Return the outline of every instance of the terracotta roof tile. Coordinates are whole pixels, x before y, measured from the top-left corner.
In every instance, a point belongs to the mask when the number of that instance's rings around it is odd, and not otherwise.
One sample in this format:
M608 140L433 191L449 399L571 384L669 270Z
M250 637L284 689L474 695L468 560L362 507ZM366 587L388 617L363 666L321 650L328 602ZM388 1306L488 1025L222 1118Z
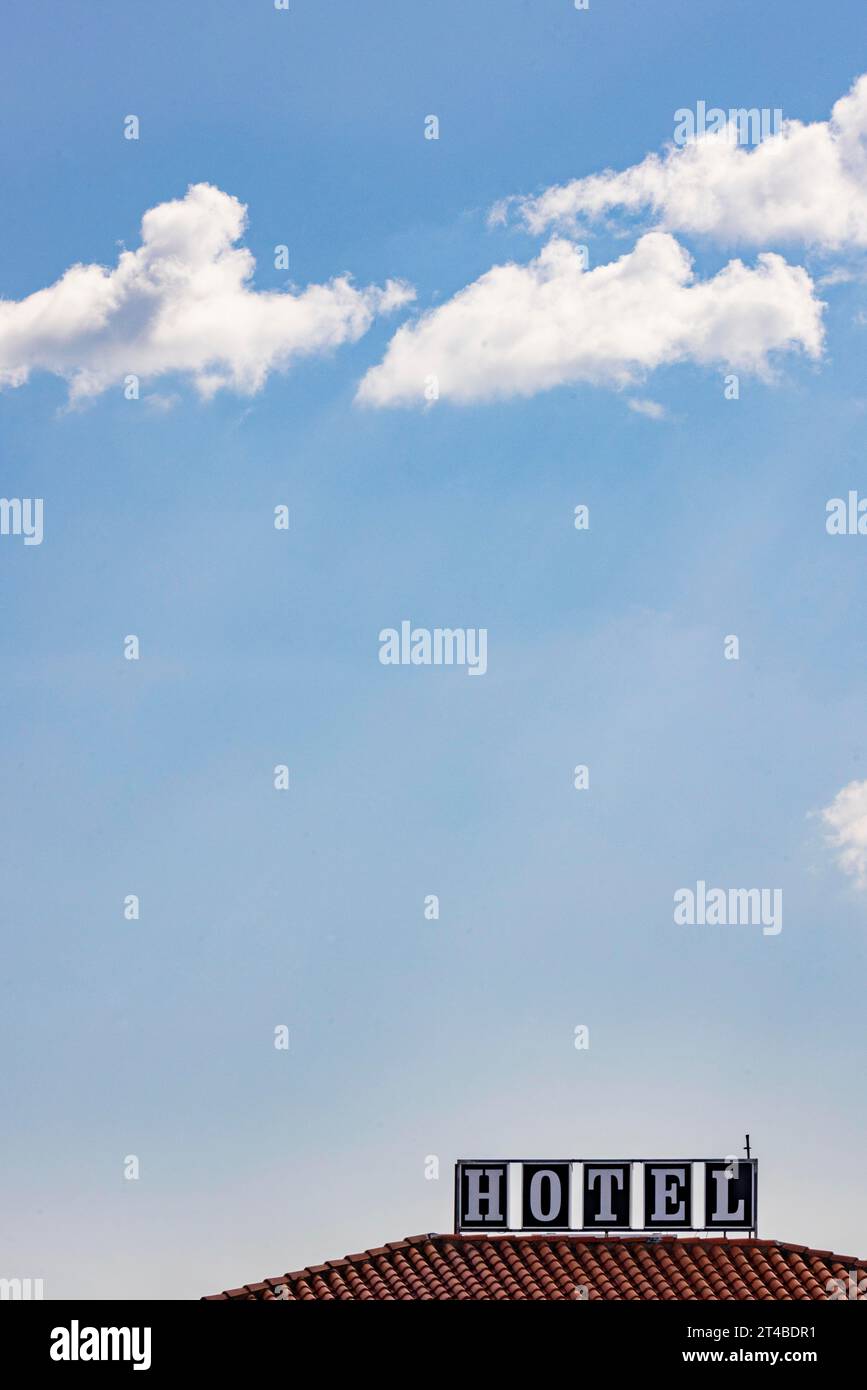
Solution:
M867 1261L789 1243L743 1237L728 1240L668 1237L650 1240L642 1237L491 1235L446 1235L424 1234L206 1297L211 1301L427 1301L436 1300L557 1301L581 1298L625 1301L829 1300L828 1280L847 1279L851 1272L866 1283L858 1298L867 1302Z

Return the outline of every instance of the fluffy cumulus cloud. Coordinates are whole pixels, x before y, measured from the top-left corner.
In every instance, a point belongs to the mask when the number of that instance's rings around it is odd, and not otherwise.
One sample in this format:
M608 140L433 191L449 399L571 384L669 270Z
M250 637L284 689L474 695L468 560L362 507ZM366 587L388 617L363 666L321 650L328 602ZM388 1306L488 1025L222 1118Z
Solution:
M815 296L809 274L773 253L760 254L753 269L734 259L709 280L696 280L689 254L670 234L654 232L643 236L632 251L613 262L585 271L582 252L568 240L554 237L531 263L495 266L444 304L396 331L380 364L369 370L359 386L358 400L376 406L423 404L434 377L440 397L461 403L529 395L563 384L580 382L625 387L661 365L683 362L720 365L768 376L773 352L794 349L819 357L823 343L822 304Z
M37 369L56 374L68 381L72 400L96 395L132 373L147 381L170 373L187 374L204 397L226 387L248 395L260 389L271 371L285 369L297 357L326 352L363 335L376 315L404 305L413 295L405 285L390 281L383 287L356 288L345 275L300 291L256 291L251 285L255 262L250 250L238 245L246 225L246 209L237 199L215 187L201 183L190 187L184 198L154 206L143 216L139 249L122 252L114 269L94 264L71 266L56 283L19 301L0 301L0 386L21 386Z
M671 145L663 155L652 154L621 173L610 170L547 189L539 197L511 199L494 210L493 220L502 220L511 202L534 234L549 228L573 228L618 210L631 214L652 213L659 228L682 233L706 234L724 243L766 247L781 243L800 243L830 250L867 247L867 78L864 74L834 106L829 121L806 124L794 119L783 120L780 130L752 148L736 144L730 132L702 133L684 145Z
M829 806L822 810L821 817L828 831L828 842L836 851L837 862L844 873L853 877L860 889L867 889L867 781L852 781L839 792Z

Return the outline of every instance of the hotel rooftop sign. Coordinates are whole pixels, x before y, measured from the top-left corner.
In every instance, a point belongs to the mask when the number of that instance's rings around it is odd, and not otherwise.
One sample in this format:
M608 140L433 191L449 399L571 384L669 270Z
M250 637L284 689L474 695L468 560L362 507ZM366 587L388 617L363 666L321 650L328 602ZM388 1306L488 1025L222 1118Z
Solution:
M722 1159L538 1160L459 1160L455 1167L455 1233L518 1231L527 1232L610 1232L757 1231L757 1160Z

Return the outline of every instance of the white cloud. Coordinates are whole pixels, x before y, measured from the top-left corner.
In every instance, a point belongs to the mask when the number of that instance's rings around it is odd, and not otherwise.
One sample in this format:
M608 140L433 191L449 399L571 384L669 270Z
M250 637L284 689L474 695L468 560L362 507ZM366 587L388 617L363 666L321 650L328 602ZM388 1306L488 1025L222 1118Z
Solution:
M550 227L572 228L618 209L631 213L649 212L658 218L657 227L674 232L706 234L726 244L767 245L794 242L831 250L867 246L867 77L861 75L847 95L836 102L829 121L806 124L794 119L784 120L778 134L768 136L753 149L737 145L726 132L704 134L681 146L670 145L662 157L653 153L621 173L610 170L547 189L539 197L510 199L493 210L491 220L502 221L510 203L516 203L528 228L536 234Z
M641 398L632 398L627 401L629 410L653 420L659 421L667 418L667 413L663 405L651 399Z
M860 283L863 279L863 275L849 267L837 266L818 278L816 282L817 286L822 289L834 287L841 284Z
M161 204L144 213L139 250L122 252L113 270L96 264L71 266L56 283L19 301L0 301L0 386L21 386L36 369L54 373L69 382L71 400L96 395L132 373L148 381L173 372L189 375L205 398L226 387L248 395L260 390L271 371L284 369L297 357L324 352L361 337L377 314L396 308L414 297L407 286L390 281L383 287L356 288L345 275L297 292L256 291L250 286L256 262L248 249L238 245L246 224L246 209L237 199L209 184L196 184L180 199Z
M859 888L867 890L867 781L852 781L839 792L830 805L821 811L822 819L829 830L828 843L837 850L837 863L844 873L854 877Z
M735 259L707 281L696 281L688 253L670 234L649 233L619 260L584 271L581 253L571 242L554 237L528 265L498 265L414 323L403 325L392 337L382 362L368 371L359 387L358 400L376 406L423 404L426 381L436 376L440 397L461 403L532 394L566 383L587 382L622 388L659 366L678 362L717 363L768 377L771 371L769 353L799 348L812 357L820 356L823 340L822 303L814 297L812 281L805 270L772 253L761 254L754 269Z
M179 402L180 398L176 393L167 394L159 393L151 393L144 396L144 401L148 408L157 413L163 414L172 411Z

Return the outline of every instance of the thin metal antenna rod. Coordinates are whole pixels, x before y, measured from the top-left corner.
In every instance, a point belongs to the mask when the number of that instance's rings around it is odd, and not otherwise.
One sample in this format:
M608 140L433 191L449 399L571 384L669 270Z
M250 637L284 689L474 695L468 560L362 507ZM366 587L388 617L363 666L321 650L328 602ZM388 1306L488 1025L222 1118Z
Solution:
M754 1238L758 1240L758 1205L757 1182L757 1159L753 1167L753 1226L752 1233ZM751 1151L750 1136L748 1132L745 1136L745 1150L748 1163L751 1159Z

